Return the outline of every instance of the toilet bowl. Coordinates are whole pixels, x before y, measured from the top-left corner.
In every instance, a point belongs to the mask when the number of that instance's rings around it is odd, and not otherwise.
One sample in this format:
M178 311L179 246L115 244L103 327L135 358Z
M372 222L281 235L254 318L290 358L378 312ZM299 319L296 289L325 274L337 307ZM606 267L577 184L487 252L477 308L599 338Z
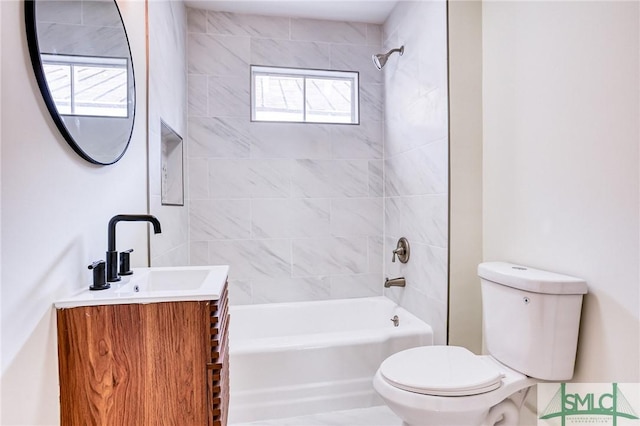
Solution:
M461 347L451 346L426 346L411 349L394 354L382 363L373 380L374 388L391 410L403 420L403 425L420 426L478 426L487 424L486 420L490 417L504 425L517 425L518 412L526 389L535 384L536 380L509 368L490 356L478 356Z
M381 364L373 379L374 388L391 410L401 418L404 426L517 426L520 408L529 388L540 380L569 381L573 375L583 295L587 292L587 285L582 279L503 262L488 262L479 265L483 310L483 335L488 355L479 356L462 347L450 346L428 346L409 349L392 355Z

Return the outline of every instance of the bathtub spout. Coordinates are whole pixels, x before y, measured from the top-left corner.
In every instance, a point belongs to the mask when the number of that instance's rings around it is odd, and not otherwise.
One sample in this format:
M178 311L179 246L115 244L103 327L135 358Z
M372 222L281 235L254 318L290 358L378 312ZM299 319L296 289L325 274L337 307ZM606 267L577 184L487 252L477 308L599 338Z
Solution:
M405 287L406 283L405 278L403 277L399 277L397 278L391 278L393 279L386 278L385 280L384 287L387 288L394 286L401 287Z

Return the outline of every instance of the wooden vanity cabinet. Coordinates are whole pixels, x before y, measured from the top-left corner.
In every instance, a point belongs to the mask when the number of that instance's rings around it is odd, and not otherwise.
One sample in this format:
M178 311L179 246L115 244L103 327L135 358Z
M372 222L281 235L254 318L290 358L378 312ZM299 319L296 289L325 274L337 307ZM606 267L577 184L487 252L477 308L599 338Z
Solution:
M223 426L227 423L229 395L228 330L229 318L226 284L220 300L211 301L193 301L76 307L57 310L61 421L62 426L110 425L133 426L171 425L182 426Z

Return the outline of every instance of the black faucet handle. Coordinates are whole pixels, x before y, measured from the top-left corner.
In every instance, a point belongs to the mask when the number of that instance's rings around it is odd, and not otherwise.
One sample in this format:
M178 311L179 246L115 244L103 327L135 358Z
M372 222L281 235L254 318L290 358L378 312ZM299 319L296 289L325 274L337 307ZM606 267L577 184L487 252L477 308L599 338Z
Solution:
M129 249L120 253L120 262L119 275L129 275L133 274L133 272L130 268L130 253L133 252L133 249Z
M106 282L105 276L105 265L106 265L104 260L100 260L94 262L88 266L88 269L93 270L93 283L90 287L90 290L104 290L110 288L110 284Z

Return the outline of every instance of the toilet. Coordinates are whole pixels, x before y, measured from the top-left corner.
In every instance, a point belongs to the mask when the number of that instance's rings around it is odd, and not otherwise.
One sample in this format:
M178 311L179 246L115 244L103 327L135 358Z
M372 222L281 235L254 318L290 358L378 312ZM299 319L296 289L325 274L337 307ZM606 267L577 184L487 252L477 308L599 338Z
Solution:
M374 388L392 411L402 419L404 426L470 426L517 425L521 405L529 388L540 380L559 382L568 381L573 376L583 295L587 293L587 283L578 278L502 262L487 262L479 265L478 274L480 278L483 306L483 331L487 355L476 355L463 347L451 346L424 346L401 351L383 361L373 379Z

